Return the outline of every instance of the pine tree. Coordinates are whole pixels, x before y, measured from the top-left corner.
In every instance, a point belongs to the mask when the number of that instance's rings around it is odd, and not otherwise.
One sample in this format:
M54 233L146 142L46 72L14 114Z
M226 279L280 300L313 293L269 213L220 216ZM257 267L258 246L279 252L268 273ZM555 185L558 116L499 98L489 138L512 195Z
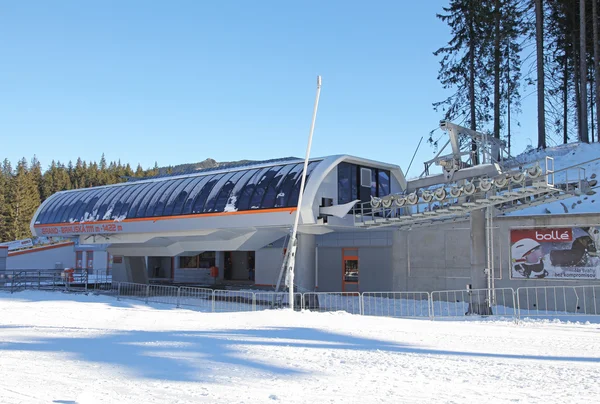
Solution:
M546 148L546 129L545 106L545 84L544 61L544 12L542 0L534 0L535 16L536 32L535 36L536 40L536 46L537 86L537 101L538 135L538 148Z
M31 162L30 171L32 178L38 190L38 194L40 198L38 204L48 196L44 194L44 184L41 166L41 164L35 155L34 156Z
M144 177L145 175L145 173L140 163L139 165L139 162L135 172L135 177L140 178Z
M12 179L12 183L9 187L9 203L8 222L9 226L8 239L15 240L26 238L31 236L30 227L30 222L39 205L40 200L38 187L35 183L32 175L27 166L27 160L24 158L18 162L16 172Z
M587 97L587 59L586 36L586 22L585 18L586 2L585 0L579 0L580 26L580 49L579 54L580 58L579 62L580 74L579 72L580 82L580 99L581 97L580 106L581 110L580 117L580 130L579 132L580 136L579 140L582 142L589 143L588 128L588 115L587 110L588 106Z
M490 89L487 65L489 59L488 44L490 33L486 25L489 9L484 1L476 0L450 0L449 6L443 9L445 13L436 16L448 24L452 33L452 37L446 46L441 48L434 52L434 56L442 56L438 78L445 89L453 89L453 94L445 100L433 104L436 111L443 109L445 120L454 120L462 118L468 119L470 129L477 130L490 120ZM478 164L475 160L476 154L473 154L473 163ZM471 150L475 149L474 143Z
M11 164L9 160L5 159L2 164L0 175L2 184L2 188L0 188L0 197L4 202L2 207L0 210L0 241L4 242L13 240L11 238L10 208L9 203L11 195L11 192L13 172Z
M8 227L7 216L8 212L8 208L6 204L5 193L7 189L7 181L4 175L0 172L0 242L8 241L7 237Z
M592 0L592 41L594 48L594 91L596 98L596 138L600 143L600 42L600 33L598 27L598 8L599 10L598 4L600 1Z

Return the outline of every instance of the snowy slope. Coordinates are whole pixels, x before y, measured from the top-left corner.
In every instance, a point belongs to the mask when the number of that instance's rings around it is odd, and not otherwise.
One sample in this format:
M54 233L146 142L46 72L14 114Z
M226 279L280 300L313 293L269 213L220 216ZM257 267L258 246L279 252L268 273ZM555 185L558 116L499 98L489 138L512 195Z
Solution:
M539 161L544 169L546 156L554 158L554 167L555 171L574 166L600 158L600 144L596 143L590 144L574 143L548 148L544 151L532 150L515 157L511 165L525 165ZM539 215L548 214L561 214L570 213L574 214L585 213L600 213L600 195L596 194L569 198L564 200L529 208L523 210L512 212L507 216ZM587 179L595 179L600 180L600 161L595 161L583 165ZM575 170L568 170L569 179L574 179ZM561 175L557 173L555 181L557 182L561 181Z
M597 324L530 322L518 325L511 322L478 322L407 320L356 316L343 313L322 313L279 311L244 313L204 313L156 306L134 305L107 297L75 296L59 293L27 291L12 295L0 292L0 402L5 403L275 403L411 403L456 402L592 403L600 401L600 335Z

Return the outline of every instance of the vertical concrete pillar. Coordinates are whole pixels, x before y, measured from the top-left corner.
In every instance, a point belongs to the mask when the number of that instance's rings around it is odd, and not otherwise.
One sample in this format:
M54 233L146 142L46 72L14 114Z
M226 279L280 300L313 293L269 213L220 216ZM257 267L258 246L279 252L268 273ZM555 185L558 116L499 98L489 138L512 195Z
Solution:
M135 283L148 284L148 276L146 262L146 257L141 257L136 256L132 257L124 257L127 274L127 281Z
M470 278L471 289L487 289L487 275L485 271L487 263L486 223L484 209L479 209L471 212L470 217L470 239L471 243L470 250L470 263L471 265ZM485 300L486 292L478 292L472 294L467 314L491 314L490 309Z
M222 283L224 279L225 265L225 252L223 251L215 251L215 266L218 267L219 271L217 281L218 283Z
M392 260L391 267L392 273L392 285L391 290L396 291L403 291L407 290L408 266L408 230L403 230L397 229L392 232Z
M294 275L294 283L303 290L313 291L315 286L315 262L316 236L308 234L298 234L298 245L296 253L296 257Z

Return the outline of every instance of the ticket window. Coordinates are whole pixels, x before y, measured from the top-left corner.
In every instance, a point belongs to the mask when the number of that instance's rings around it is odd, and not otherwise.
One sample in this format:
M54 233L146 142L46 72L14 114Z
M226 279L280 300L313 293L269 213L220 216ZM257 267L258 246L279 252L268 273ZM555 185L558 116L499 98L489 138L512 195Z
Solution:
M342 290L351 292L358 291L359 277L359 268L358 249L343 249L342 270L343 270L342 277L343 275L342 284Z

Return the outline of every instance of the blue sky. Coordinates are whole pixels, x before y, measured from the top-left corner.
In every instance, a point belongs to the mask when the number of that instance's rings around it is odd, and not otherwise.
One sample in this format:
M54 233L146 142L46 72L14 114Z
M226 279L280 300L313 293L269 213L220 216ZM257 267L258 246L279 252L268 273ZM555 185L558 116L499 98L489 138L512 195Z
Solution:
M446 96L437 80L438 60L432 53L449 40L449 30L435 15L448 2L443 0L409 1L189 1L61 1L51 2L24 0L4 3L0 19L1 57L0 67L1 155L13 161L36 154L45 168L54 159L65 162L78 159L98 160L103 152L107 158L150 168L156 160L161 166L200 161L210 157L219 161L304 156L315 94L317 74L324 78L311 156L347 153L400 165L405 171L420 138L425 137L409 175L420 175L423 161L433 156L433 149L425 143L429 131L437 127L440 117L430 105ZM515 148L523 148L535 138L535 122L526 102Z

